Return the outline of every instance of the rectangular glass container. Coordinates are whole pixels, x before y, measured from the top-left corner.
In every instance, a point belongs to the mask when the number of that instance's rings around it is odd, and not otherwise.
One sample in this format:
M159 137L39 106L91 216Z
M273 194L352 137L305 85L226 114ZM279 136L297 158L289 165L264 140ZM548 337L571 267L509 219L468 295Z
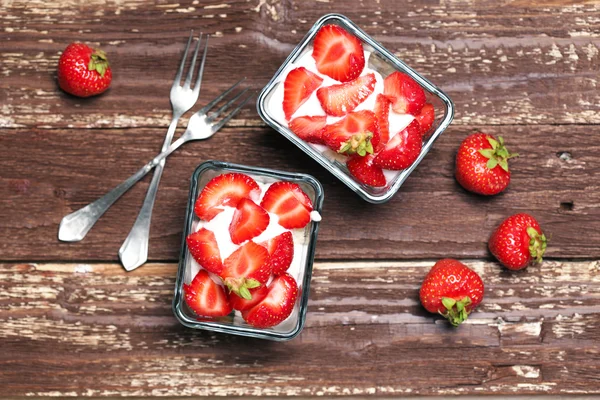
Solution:
M194 205L197 198L203 188L211 179L220 174L233 172L246 174L267 183L278 181L290 181L298 184L308 196L312 202L314 211L321 213L324 196L321 184L316 179L309 175L296 173L290 173L268 169L238 165L216 161L209 161L199 165L192 176L183 234L180 258L172 307L176 317L183 325L192 328L280 341L291 339L300 333L304 325L306 315L315 249L319 225L319 221L311 221L303 230L304 241L306 245L300 255L302 258L297 278L299 294L291 316L282 323L271 328L261 329L250 326L238 315L233 312L225 317L209 319L200 319L188 308L183 296L183 283L190 283L193 278L192 273L192 265L193 259L187 248L186 238L194 229L199 220L194 211Z
M399 59L392 53L368 35L349 19L339 14L327 14L317 21L302 40L290 54L267 85L262 90L257 101L257 110L263 120L323 166L366 201L373 203L383 203L390 200L429 151L437 139L444 131L453 119L454 111L454 105L450 99L445 93ZM427 101L433 105L436 117L428 138L423 144L420 154L415 162L408 168L402 171L397 175L384 187L373 187L357 181L348 171L344 162L327 158L318 150L310 144L297 137L288 127L279 123L269 111L268 104L278 85L282 85L288 66L302 56L312 44L314 37L321 27L328 24L337 24L361 40L365 49L372 52L367 66L378 72L384 77L395 71L400 71L410 76L425 90Z

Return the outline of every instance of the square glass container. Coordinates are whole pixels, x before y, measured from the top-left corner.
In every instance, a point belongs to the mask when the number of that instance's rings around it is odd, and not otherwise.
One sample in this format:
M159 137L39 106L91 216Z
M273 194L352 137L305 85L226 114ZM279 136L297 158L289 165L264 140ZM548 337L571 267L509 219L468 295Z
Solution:
M298 235L303 238L305 245L299 253L295 252L294 257L300 256L299 269L296 278L299 289L299 294L293 311L289 318L274 327L263 329L256 328L246 323L235 311L225 317L206 319L198 317L186 304L183 295L183 284L191 282L195 262L187 248L186 237L194 231L199 220L194 211L194 204L201 191L210 180L220 174L234 172L246 174L263 183L270 183L278 181L290 181L298 184L308 196L312 202L314 211L321 213L324 196L322 186L316 179L309 175L296 173L290 173L268 169L238 165L216 161L208 161L198 166L192 176L186 215L185 220L180 258L172 307L176 318L187 327L278 341L290 340L300 333L304 325L306 315L315 249L319 225L319 221L311 221L301 232L294 230L294 246L298 246L297 241Z
M383 203L391 199L407 178L429 151L435 141L444 131L453 119L454 111L454 105L450 99L445 93L399 59L392 53L364 32L355 24L343 15L337 14L327 14L317 21L302 40L291 53L259 95L257 102L257 110L263 120L323 166L365 200L372 203ZM268 105L278 85L283 85L283 81L289 69L289 65L305 54L312 44L314 37L321 27L328 24L336 24L357 37L362 41L364 49L372 53L367 66L379 72L384 78L396 70L411 76L425 90L427 101L433 105L436 117L433 125L428 134L429 138L425 140L420 154L416 161L408 168L399 172L385 187L374 187L358 182L348 171L344 162L324 156L317 148L299 138L287 127L278 122L269 109Z

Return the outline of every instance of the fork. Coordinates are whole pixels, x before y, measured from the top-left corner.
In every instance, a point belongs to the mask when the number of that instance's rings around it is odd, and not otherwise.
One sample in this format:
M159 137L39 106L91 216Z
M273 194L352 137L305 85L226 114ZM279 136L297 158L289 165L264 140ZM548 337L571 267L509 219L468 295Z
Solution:
M244 89L216 110L210 113L208 112L227 96L246 79L243 78L221 94L211 102L191 116L186 130L182 136L170 145L166 151L162 152L123 182L100 198L79 210L64 217L59 226L58 238L62 241L76 241L81 240L93 225L114 202L155 167L163 160L185 143L192 141L210 138L241 110L254 94L252 93L239 102L235 108L217 121L219 116L230 109L249 89Z
M150 229L153 208L164 167L165 159L157 165L142 207L130 232L119 250L119 257L125 269L130 271L144 264L147 260ZM172 107L172 120L167 131L161 151L167 150L172 141L179 118L185 113L192 108L198 99L207 52L209 35L206 35L204 50L195 85L191 88L191 82L203 34L199 36L189 70L185 79L183 86L181 86L181 79L191 42L193 33L192 29L177 73L170 91L170 100Z

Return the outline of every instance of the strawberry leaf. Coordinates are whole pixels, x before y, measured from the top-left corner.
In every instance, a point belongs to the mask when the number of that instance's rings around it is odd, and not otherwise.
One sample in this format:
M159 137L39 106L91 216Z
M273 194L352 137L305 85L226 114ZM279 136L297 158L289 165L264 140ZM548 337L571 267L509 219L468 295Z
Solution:
M487 163L486 165L489 170L494 169L498 164L498 162L496 158L490 158Z
M494 150L492 149L480 149L479 152L480 154L489 159L494 155Z

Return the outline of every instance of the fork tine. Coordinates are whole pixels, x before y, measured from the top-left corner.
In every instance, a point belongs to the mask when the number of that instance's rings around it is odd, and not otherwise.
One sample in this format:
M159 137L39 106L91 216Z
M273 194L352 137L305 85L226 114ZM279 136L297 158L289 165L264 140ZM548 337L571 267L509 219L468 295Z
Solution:
M193 91L195 94L199 93L200 88L203 75L204 67L206 59L209 37L208 33L205 37L205 44L202 59L198 73L198 75Z
M196 113L200 115L205 114L213 107L218 103L226 96L236 87L243 82L246 78L245 77L243 78L228 89L222 93L216 98Z
M180 81L187 57L188 52L191 42L193 35L193 30L191 30L189 38L182 58L178 71L173 83L172 88L172 89L177 87L180 85Z
M190 86L198 54L202 38L202 33L200 33L192 59L190 67L185 80L184 87L187 90Z
M219 109L215 111L210 113L206 120L207 123L212 123L221 113L225 111L242 96L246 93L247 93L249 89L247 88L242 91L226 103L219 108Z
M212 125L211 130L213 133L217 131L225 125L232 117L236 115L249 100L253 97L255 93L253 92L247 97L233 110L220 121L216 124Z

